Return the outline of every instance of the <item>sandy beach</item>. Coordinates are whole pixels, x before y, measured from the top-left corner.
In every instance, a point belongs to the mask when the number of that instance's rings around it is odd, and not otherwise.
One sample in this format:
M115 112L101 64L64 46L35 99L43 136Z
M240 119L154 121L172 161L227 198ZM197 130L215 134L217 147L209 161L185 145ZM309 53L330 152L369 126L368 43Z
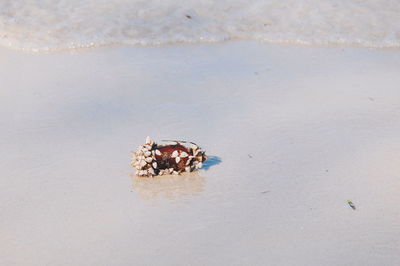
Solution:
M400 177L400 52L396 49L372 49L356 47L275 45L246 40L216 44L139 47L113 47L42 54L24 53L4 48L0 48L0 265L400 265L400 259ZM210 158L202 170L192 174L145 179L134 177L130 164L131 151L143 142L148 134L154 139L181 139L195 141L205 149ZM351 209L346 200L354 202L356 210Z

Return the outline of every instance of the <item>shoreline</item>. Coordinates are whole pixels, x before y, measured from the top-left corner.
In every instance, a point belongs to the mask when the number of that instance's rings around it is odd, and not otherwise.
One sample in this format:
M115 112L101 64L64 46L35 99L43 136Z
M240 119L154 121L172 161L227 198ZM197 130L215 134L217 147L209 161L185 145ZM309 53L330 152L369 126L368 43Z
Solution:
M242 39L229 39L229 40L201 42L175 42L159 44L144 44L138 43L134 44L120 43L84 46L58 49L60 48L50 48L52 49L44 48L40 49L22 48L18 48L4 45L0 47L0 49L10 50L18 53L29 54L54 54L77 53L84 53L99 50L133 48L131 49L152 48L158 48L185 47L208 46L213 46L234 43L256 43L260 45L272 46L291 47L321 48L360 49L390 51L398 51L400 47L399 45L387 46L370 46L359 43L316 43L281 41L246 40Z

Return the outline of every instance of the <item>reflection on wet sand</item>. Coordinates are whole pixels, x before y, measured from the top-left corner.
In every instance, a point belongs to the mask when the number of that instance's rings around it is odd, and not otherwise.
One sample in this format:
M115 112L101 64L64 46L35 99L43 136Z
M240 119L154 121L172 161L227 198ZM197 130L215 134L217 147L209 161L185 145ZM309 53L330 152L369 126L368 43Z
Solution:
M175 200L179 198L187 196L192 196L201 193L204 189L206 183L205 178L201 176L197 173L186 173L181 175L177 175L157 176L150 178L139 177L133 174L131 175L134 192L135 190L141 198L147 200L159 198L164 198L170 200Z

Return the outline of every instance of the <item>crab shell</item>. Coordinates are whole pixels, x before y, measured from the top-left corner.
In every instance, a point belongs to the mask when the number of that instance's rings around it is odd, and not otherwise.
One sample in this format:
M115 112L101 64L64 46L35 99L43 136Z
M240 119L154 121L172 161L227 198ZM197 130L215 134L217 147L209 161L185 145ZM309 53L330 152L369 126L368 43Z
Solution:
M159 155L155 154L155 158L158 165L160 169L173 168L178 171L183 170L189 165L191 161L196 161L203 162L206 160L206 156L204 152L200 152L196 154L196 152L191 148L185 147L179 143L175 145L169 145L157 147L161 154ZM179 156L179 160L177 163L177 156L172 156L176 151L180 154L187 154L187 156Z
M192 172L202 167L202 164L207 158L204 151L194 143L190 143L190 147L174 140L173 144L165 145L158 145L151 140L148 136L144 145L138 147L138 149L134 154L131 165L137 169L136 175L141 176L151 176L169 174L179 174L183 172Z

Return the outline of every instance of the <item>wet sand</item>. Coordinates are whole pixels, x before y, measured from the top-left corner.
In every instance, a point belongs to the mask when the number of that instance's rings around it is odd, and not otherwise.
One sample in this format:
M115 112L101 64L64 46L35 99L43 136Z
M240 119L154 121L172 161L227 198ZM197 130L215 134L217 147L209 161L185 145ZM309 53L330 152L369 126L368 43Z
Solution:
M120 47L51 54L27 54L0 48L0 216L0 265L400 265L400 193L400 54L398 50L379 50L351 47L323 47L270 45L253 42L229 42L224 44L153 47ZM133 169L129 166L131 153L148 135L155 139L182 139L194 141L204 148L211 157L203 170L184 176L141 179L132 176ZM347 199L355 203L356 211L348 206Z

